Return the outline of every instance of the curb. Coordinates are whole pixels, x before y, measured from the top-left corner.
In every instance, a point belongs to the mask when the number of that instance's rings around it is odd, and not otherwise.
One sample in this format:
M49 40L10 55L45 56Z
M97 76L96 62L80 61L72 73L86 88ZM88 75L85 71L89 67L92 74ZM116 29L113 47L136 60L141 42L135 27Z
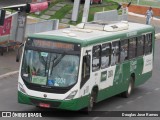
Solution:
M0 75L0 79L13 75L19 73L19 71L12 71L14 72L5 73L7 74Z

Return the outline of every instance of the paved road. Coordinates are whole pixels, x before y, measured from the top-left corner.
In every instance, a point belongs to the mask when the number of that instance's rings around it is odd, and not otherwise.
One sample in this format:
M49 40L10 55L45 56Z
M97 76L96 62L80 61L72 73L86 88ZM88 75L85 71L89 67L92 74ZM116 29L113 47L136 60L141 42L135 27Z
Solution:
M19 69L19 63L15 62L16 60L16 51L10 50L8 51L10 52L5 52L3 56L0 55L0 76L6 73L16 71Z
M146 20L146 18L144 17L140 17L132 15L128 15L128 21L133 22L145 24ZM160 33L160 20L153 19L151 22L151 25L155 27L155 29L156 33Z
M153 75L151 79L144 84L139 87L135 88L133 95L129 98L123 98L116 96L99 103L96 105L94 110L97 111L144 111L160 111L160 81L159 77L160 71L160 63L159 65L160 57L159 55L160 51L160 40L156 41L156 49L155 58ZM40 110L33 106L24 105L20 104L17 103L17 74L1 79L0 80L0 111L15 111L13 110L20 111L35 111ZM106 120L106 118L94 117L88 117L90 118L84 117L80 117L78 116L82 114L81 113L76 115L74 117L69 119L75 119L80 120L78 119L98 120ZM54 117L56 118L46 118L47 120L56 119L64 119L66 118L58 117L60 118ZM117 118L120 120L125 120L125 118ZM143 120L145 118L139 118L139 120ZM154 120L159 120L159 118L154 118ZM116 118L110 118L111 120ZM54 113L55 109L54 111L53 109L53 115ZM62 111L62 115L64 111ZM71 112L71 114L75 114L73 113ZM28 119L26 118L25 118L26 120ZM0 120L2 119L1 117Z

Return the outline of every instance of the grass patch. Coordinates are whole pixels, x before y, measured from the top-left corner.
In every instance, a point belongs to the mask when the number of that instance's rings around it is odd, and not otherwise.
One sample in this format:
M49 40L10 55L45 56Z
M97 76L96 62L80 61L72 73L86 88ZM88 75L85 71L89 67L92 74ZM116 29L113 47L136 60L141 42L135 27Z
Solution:
M38 15L34 13L30 13L29 15L33 17L38 17L38 18L42 15L46 13L44 12L46 12L56 4L62 2L66 1L64 0L51 0L51 3L49 7L47 7L49 8L45 10L40 12L40 14Z
M64 17L66 14L67 13L72 9L72 5L65 5L65 6L55 13L55 15L51 16L50 20L51 19L60 19L64 18Z
M104 3L102 3L107 5L102 6L104 5L92 5L89 12L88 21L93 21L94 17L94 14L97 12L102 12L103 10L106 11L111 10L115 10L118 6L119 5L115 2L110 1L112 0L104 0ZM76 24L80 23L82 19L82 17L83 11L81 10L78 17L78 20Z
M116 1L115 3L116 0L115 1L111 0L103 0L103 4L102 5L98 4L95 4L91 5L89 14L88 19L88 21L93 21L95 12L100 12L104 10L105 11L116 9L118 5ZM55 13L50 19L63 19L66 14L71 10L72 10L73 6L72 4L68 4L66 5ZM46 12L56 4L59 3L66 2L66 0L51 0L51 3L48 9L41 12L40 13L39 15L38 15L34 13L29 13L28 15L38 18L41 18L39 17L45 14L45 12ZM83 6L82 9L78 10L80 11L78 16L78 20L76 24L81 22L82 18L83 10ZM81 5L82 7L82 4Z
M113 10L117 8L117 5L111 5L113 6L100 7L91 7L89 14L88 21L93 21L94 17L94 14L97 12L102 12L103 10L106 11Z

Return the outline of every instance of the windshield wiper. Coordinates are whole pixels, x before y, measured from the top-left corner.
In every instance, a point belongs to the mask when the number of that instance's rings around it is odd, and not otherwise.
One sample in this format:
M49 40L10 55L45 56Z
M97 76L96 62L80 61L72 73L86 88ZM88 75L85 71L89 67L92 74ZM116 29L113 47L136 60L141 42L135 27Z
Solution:
M53 64L51 70L51 74L52 72L54 67L58 65L58 64L62 59L65 55L65 52L63 55L62 53L60 57L55 57L54 61L53 59Z

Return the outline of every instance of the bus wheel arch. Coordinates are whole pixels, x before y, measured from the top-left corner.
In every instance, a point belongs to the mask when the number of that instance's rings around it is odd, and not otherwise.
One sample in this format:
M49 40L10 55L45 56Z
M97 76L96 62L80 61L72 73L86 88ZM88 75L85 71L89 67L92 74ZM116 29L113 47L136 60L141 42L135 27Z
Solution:
M90 94L88 105L86 109L84 110L87 112L93 111L91 110L93 109L95 102L96 104L96 101L98 93L98 86L97 85L93 87Z
M93 92L94 95L95 100L94 98L94 104L97 100L98 90L99 90L97 85L93 87L91 93L92 94Z
M135 73L132 73L130 77L130 78L127 90L122 93L122 96L126 98L130 97L130 96L132 93L134 88L135 80Z

